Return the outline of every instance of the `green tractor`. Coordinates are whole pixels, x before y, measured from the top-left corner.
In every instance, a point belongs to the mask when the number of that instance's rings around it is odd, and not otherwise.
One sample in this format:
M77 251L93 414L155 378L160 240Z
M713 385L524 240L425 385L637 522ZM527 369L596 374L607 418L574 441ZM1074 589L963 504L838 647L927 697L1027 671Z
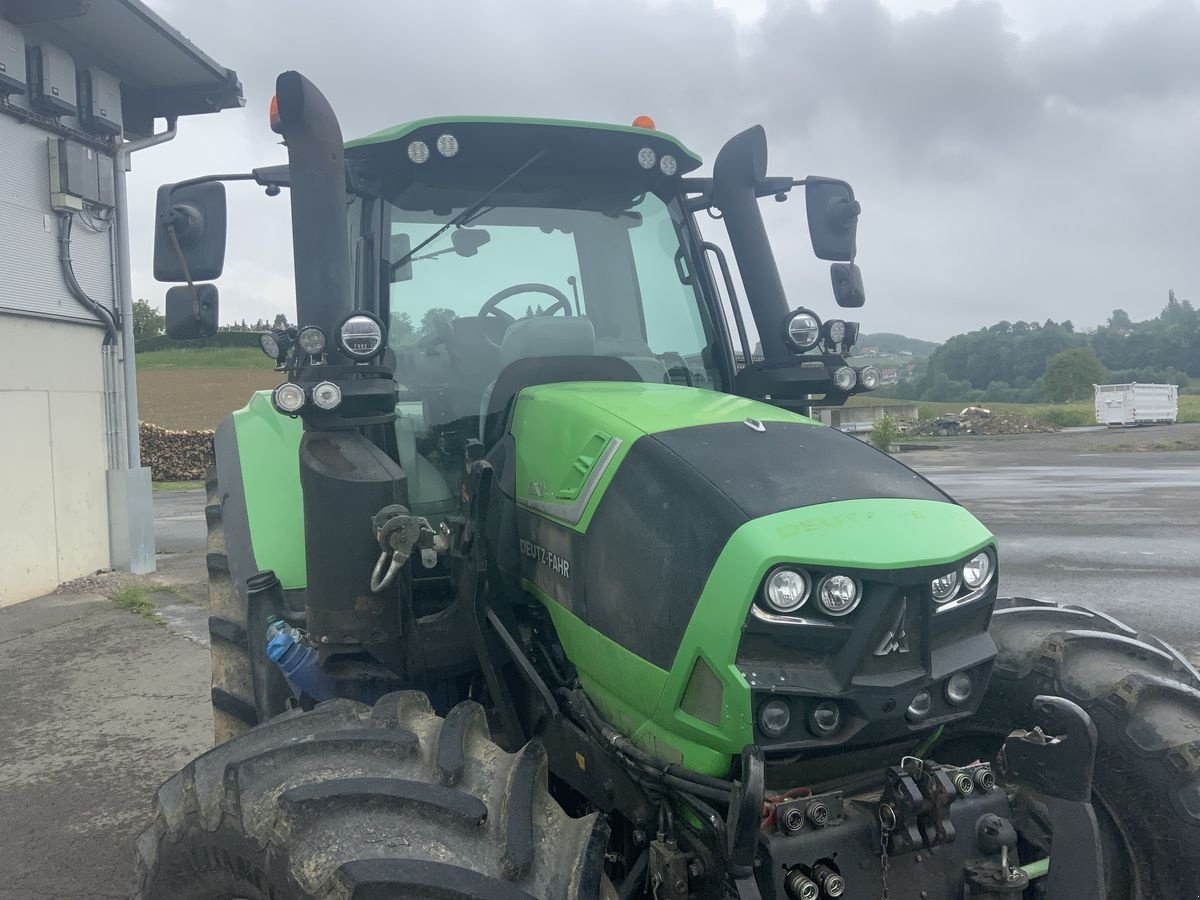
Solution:
M997 596L999 554L993 535L942 491L887 455L807 417L813 396L833 405L876 385L879 373L847 362L859 326L788 305L758 205L803 187L814 255L832 262L833 295L843 308L864 303L854 250L859 205L844 181L768 176L765 132L756 126L730 139L704 179L696 155L645 120L626 127L567 121L473 118L424 119L345 144L332 108L311 83L294 71L279 76L271 123L286 142L289 165L180 182L160 189L154 272L167 282L170 333L192 339L214 331L225 238L224 182L239 177L291 195L298 325L261 336L285 381L232 414L218 429L208 503L213 713L217 744L160 787L153 823L137 843L140 898L476 898L482 900L993 898L1188 898L1200 896L1200 676L1174 649L1091 610ZM727 258L696 226L701 212L723 222L763 351L755 359Z

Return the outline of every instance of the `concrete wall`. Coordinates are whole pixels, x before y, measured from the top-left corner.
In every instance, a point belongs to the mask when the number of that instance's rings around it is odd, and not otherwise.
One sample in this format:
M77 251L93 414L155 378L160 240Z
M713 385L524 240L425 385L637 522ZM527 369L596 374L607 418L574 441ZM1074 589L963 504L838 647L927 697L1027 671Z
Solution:
M903 419L915 419L919 416L917 404L893 404L895 405L829 407L815 409L817 417L826 424L851 432L867 432L873 430L875 421L886 414Z
M48 592L59 583L109 566L109 534L105 473L107 461L101 345L104 333L100 327L0 314L0 332L4 348L0 369L0 607Z

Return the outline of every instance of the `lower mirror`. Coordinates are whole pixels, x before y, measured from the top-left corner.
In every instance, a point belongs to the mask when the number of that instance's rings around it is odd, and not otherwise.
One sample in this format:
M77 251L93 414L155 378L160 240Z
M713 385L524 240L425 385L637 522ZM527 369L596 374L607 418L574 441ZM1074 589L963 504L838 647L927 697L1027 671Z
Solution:
M165 328L168 336L175 340L192 340L210 337L216 333L218 324L218 288L212 284L201 284L193 286L185 285L174 286L167 291L165 305Z

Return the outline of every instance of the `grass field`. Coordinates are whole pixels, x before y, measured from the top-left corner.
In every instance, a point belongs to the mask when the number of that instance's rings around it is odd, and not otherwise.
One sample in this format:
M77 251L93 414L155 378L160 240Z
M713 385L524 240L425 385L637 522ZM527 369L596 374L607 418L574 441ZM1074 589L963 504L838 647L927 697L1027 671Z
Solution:
M245 405L255 391L273 388L285 379L283 375L274 371L272 362L259 350L252 348L179 348L137 354L139 414L142 421L177 430L214 429L227 414Z
M232 368L273 369L273 363L259 349L240 347L234 348L210 348L161 350L136 354L137 370L144 371L163 369L196 368Z

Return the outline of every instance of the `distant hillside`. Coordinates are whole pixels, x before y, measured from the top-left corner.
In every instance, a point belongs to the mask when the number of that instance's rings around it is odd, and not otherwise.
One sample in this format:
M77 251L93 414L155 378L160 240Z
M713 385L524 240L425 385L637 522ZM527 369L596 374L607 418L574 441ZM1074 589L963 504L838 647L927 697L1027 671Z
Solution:
M880 355L896 355L903 352L910 353L915 357L928 357L940 345L936 342L908 337L900 334L881 332L860 335L856 348L860 352L867 347L878 347Z

